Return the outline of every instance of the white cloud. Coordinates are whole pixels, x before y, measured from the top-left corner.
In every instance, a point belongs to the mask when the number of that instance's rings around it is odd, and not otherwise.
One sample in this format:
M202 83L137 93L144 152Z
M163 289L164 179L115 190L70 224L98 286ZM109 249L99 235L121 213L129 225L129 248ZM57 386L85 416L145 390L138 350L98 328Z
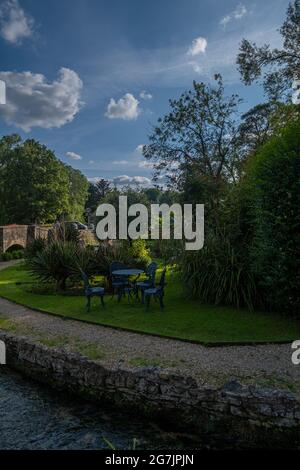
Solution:
M105 116L111 119L136 120L140 112L139 105L139 101L130 93L126 93L123 97L116 101L112 98L111 98L106 111Z
M141 144L137 146L135 150L135 152L142 155L143 154L143 150L145 146L144 144Z
M89 165L93 165L95 163L94 160L90 160L89 163Z
M151 180L148 178L141 176L134 176L123 175L113 178L113 184L120 186L128 185L133 186L147 186L151 184Z
M113 161L113 164L116 165L127 165L129 162L126 160L119 160L117 161Z
M0 114L8 124L13 124L27 132L34 127L38 127L47 129L60 127L67 123L72 121L81 108L82 103L80 99L83 84L80 78L76 72L67 68L60 68L58 79L52 82L48 82L44 75L30 72L0 72L0 79L4 81L6 85L7 99L7 105L0 108Z
M78 154L74 152L67 152L66 155L69 159L74 160L82 160L82 157Z
M32 18L24 12L24 11L20 6L17 0L5 0L0 6L0 35L7 41L11 43L16 45L21 43L23 39L30 37L33 33L33 28L34 22Z
M95 184L103 178L100 177L90 177L92 178L87 178L90 183Z
M239 4L232 12L225 16L221 19L220 24L225 28L231 21L243 19L242 18L249 14L249 12L246 7L242 4Z
M144 100L151 100L153 97L153 95L149 93L144 90L140 93L140 98Z
M154 164L146 160L141 161L143 162L139 162L138 167L141 168L148 168L152 169L154 168Z
M189 48L187 52L188 55L193 57L198 55L201 54L205 53L207 46L207 41L206 39L202 37L197 37L199 38L194 39L191 46Z

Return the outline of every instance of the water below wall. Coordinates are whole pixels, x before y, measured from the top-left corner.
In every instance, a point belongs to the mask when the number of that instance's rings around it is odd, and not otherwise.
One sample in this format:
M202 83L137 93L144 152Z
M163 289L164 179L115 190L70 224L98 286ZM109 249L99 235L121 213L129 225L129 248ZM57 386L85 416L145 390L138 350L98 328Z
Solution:
M28 380L13 372L0 367L0 449L107 449L108 445L105 440L109 441L117 450L132 449L134 440L138 440L137 449L184 449L199 448L199 444L193 443L176 435L163 431L156 425L133 416L127 416L115 410L101 408L64 394L50 390L46 387Z

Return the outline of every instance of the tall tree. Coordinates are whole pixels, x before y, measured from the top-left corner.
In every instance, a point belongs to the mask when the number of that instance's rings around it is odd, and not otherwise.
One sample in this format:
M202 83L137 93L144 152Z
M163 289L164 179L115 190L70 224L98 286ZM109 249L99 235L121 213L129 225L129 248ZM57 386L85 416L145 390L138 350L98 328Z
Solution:
M102 178L100 180L95 183L91 183L89 184L88 193L88 199L86 203L86 208L90 209L94 212L104 197L106 197L108 193L112 190L110 182Z
M300 106L298 105L280 103L280 102L271 101L266 103L260 104L255 106L245 113L242 118L237 138L237 145L239 149L239 154L241 158L241 163L244 163L245 158L254 153L274 135L278 135L285 127L300 119Z
M88 189L89 185L88 181L84 175L80 171L75 169L68 165L66 168L68 174L69 182L69 206L67 216L71 219L77 219L82 220L85 206L88 196Z
M287 17L280 29L280 33L283 39L283 49L272 49L266 44L260 47L246 39L243 40L240 46L240 51L237 58L237 62L243 82L248 85L257 80L263 75L265 89L269 96L274 100L282 100L285 94L291 95L293 82L300 79L300 0L294 0L294 2L289 4L287 11Z
M164 172L168 178L180 188L184 181L184 177L189 168L197 168L198 174L218 182L225 178L234 176L234 164L236 157L235 144L238 127L237 118L237 107L240 101L237 95L225 96L223 83L221 75L215 75L216 86L206 85L202 83L193 82L193 90L183 93L178 100L170 100L171 111L166 116L159 120L158 125L149 137L149 145L144 146L144 155L146 159L153 160L155 164L155 176L157 177Z
M18 135L3 137L0 141L0 209L1 223L5 224L12 223L49 223L54 221L62 214L68 215L76 207L80 205L78 201L79 195L74 194L79 190L76 180L78 175L66 167L61 161L57 159L54 153L45 146L34 140L27 140L23 143Z

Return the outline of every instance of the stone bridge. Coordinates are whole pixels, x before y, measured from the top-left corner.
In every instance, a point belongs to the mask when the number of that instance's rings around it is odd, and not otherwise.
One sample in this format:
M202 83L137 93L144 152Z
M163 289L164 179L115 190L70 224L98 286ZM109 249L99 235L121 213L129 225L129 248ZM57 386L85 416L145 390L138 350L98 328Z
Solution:
M0 226L0 253L3 253L10 249L14 247L26 248L27 244L38 238L47 238L49 230L48 228L35 225L7 225L5 226Z

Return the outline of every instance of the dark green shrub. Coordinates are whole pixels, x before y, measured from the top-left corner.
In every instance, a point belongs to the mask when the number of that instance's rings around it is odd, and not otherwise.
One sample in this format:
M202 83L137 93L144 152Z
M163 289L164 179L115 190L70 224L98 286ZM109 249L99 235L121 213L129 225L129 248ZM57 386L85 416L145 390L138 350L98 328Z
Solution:
M8 261L12 260L12 253L8 252L4 253L1 256L1 260L4 261Z
M108 277L110 273L110 266L113 261L118 261L129 267L133 267L143 269L145 269L151 260L149 253L144 240L138 240L130 242L127 240L122 240L112 244L102 243L98 248L91 248L92 254L88 270L92 274L100 274Z
M23 259L24 257L24 250L17 250L13 253L14 259Z
M51 241L43 249L36 252L35 256L31 256L27 257L27 264L29 272L35 277L41 281L47 283L51 283L55 282L58 290L65 290L67 281L78 282L81 278L81 270L90 276L97 275L101 275L109 277L110 271L110 266L113 261L119 261L130 267L138 267L144 269L150 260L145 244L133 242L131 246L130 241L118 242L111 245L103 243L98 247L90 246L86 247L75 242Z
M47 244L47 240L46 240L42 238L36 238L36 239L29 243L26 248L24 254L26 259L29 259L34 257L40 252L44 250Z
M120 254L127 262L127 264L143 268L147 266L151 262L150 251L146 244L146 240L142 239L138 239L130 241L126 240L121 243L120 250Z
M21 259L24 257L24 250L13 250L15 251L11 251L1 254L0 257L0 261L7 261Z
M90 251L72 242L61 242L57 241L49 244L45 247L43 251L38 252L35 257L27 259L28 268L32 275L43 282L51 282L55 281L58 290L65 290L67 280L73 277L79 277L80 269L86 270L90 263Z
M288 127L278 136L271 139L250 161L247 170L248 175L245 183L251 211L253 228L253 244L251 248L251 267L253 272L258 279L259 287L263 290L265 299L270 309L287 312L295 315L300 315L300 122Z
M258 295L254 278L250 271L245 258L244 252L239 246L235 247L227 237L211 234L206 237L204 248L202 250L194 252L185 252L181 261L181 268L183 281L185 289L188 295L201 301L207 303L232 305L238 308L242 307L246 307L252 310L257 301Z

